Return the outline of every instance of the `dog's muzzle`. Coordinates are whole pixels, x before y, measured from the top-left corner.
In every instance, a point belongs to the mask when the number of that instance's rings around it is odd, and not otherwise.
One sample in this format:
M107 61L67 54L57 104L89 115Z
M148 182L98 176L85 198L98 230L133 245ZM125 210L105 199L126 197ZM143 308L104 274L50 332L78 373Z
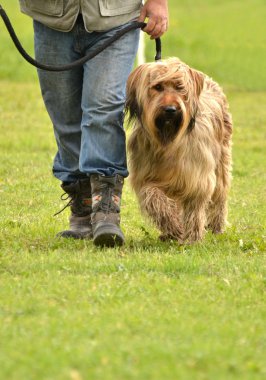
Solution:
M174 105L168 105L161 108L155 119L155 123L157 130L158 137L162 144L167 144L174 140L179 130L183 123L183 114L181 108Z

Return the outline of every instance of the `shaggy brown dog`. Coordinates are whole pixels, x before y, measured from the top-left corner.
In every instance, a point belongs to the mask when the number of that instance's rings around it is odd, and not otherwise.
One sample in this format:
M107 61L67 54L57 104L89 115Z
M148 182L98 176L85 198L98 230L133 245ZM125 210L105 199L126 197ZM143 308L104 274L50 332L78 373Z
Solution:
M202 239L206 227L211 229L212 233L221 233L226 223L227 209L227 196L230 183L231 161L231 145L232 123L226 98L218 84L201 72L194 70L175 57L161 62L143 64L132 72L128 80L126 109L129 113L130 121L134 120L134 128L128 143L131 183L138 197L142 211L150 216L162 233L161 239L173 238L181 242L194 242Z

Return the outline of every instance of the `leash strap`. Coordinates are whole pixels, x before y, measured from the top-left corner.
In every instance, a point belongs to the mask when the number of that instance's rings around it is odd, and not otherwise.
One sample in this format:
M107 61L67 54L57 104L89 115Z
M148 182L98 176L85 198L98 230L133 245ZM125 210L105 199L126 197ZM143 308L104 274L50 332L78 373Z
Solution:
M48 65L38 62L27 53L22 46L16 34L8 16L0 4L0 15L2 18L12 40L17 49L22 56L27 62L36 67L42 70L57 72L70 70L77 67L82 65L89 60L93 58L109 46L114 42L130 31L140 28L144 28L147 24L143 22L138 22L134 21L124 28L118 31L114 36L109 39L101 46L97 48L94 52L90 52L82 58L68 64L60 65ZM161 60L161 42L160 38L155 40L156 44L156 52L155 61Z

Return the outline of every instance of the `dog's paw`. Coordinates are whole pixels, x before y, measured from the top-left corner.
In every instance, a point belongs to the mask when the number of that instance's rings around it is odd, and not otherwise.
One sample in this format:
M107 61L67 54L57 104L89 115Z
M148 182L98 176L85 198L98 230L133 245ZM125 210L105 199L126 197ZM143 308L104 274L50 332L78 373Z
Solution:
M163 242L167 241L172 239L170 235L165 234L161 234L159 237L159 240Z
M179 244L183 244L183 240L179 237L176 237L170 234L162 234L159 236L159 240L163 242L168 242L166 241L174 240L178 242Z
M214 234L216 235L223 234L225 229L224 230L224 226L210 225L208 225L207 228L209 230Z

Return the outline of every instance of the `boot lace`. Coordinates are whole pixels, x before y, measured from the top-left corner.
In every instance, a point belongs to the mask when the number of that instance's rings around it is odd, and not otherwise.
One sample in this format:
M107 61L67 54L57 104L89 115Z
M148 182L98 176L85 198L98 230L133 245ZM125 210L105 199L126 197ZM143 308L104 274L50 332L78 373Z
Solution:
M68 202L63 208L53 215L54 216L56 216L63 212L65 209L73 205L77 198L77 194L69 194L65 192L60 197L60 198L62 201L66 201L69 200Z

